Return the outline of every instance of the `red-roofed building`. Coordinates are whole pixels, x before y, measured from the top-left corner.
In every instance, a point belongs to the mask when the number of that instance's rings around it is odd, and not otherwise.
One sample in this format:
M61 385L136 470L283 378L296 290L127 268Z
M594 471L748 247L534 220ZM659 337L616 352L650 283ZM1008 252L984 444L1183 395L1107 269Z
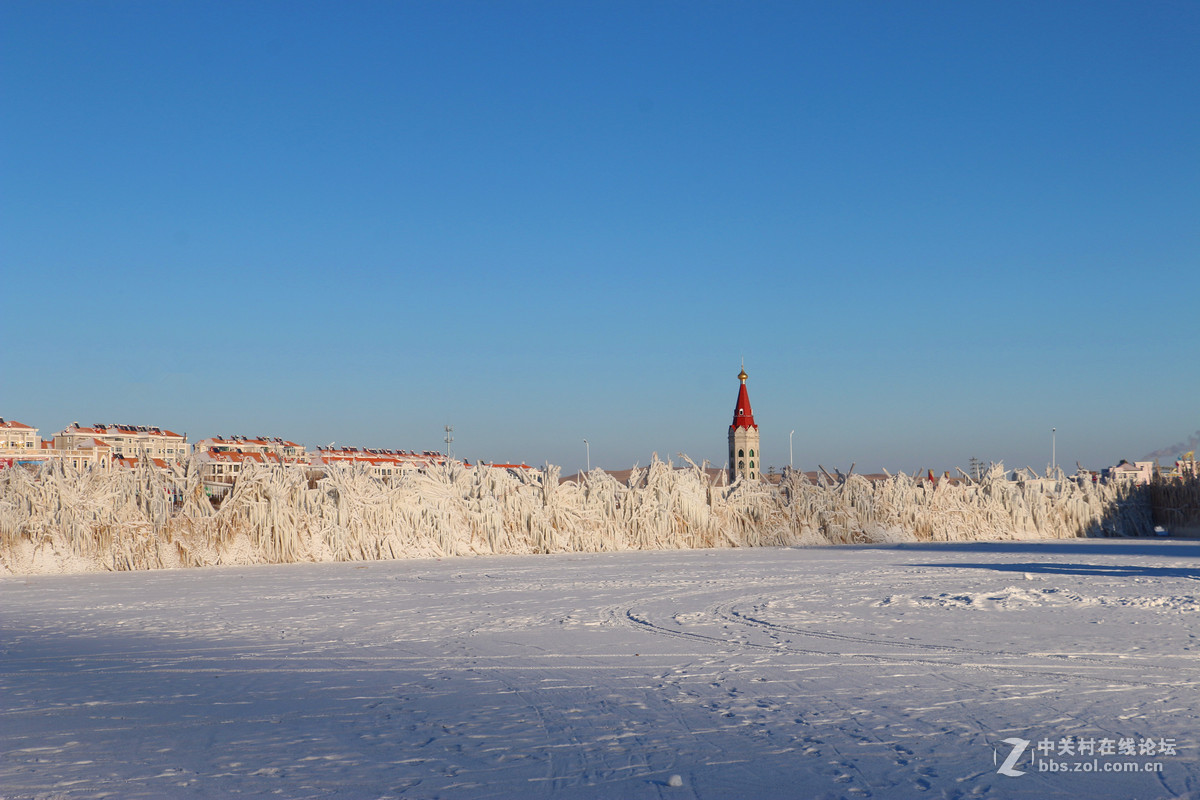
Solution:
M210 448L197 453L197 461L200 467L202 480L209 494L215 496L220 496L229 490L248 464L255 464L261 466L276 466L283 465L302 466L301 463L286 460L275 452L249 452Z
M221 452L272 453L280 457L282 461L289 463L306 463L308 458L305 446L277 437L257 437L235 436L225 437L217 436L198 441L194 446L197 453L213 450Z
M41 440L38 434L38 429L14 420L10 420L0 417L0 450L17 449L41 449Z
M130 469L136 469L143 460L135 457L117 456L112 457L112 465L116 467ZM163 471L170 471L172 464L165 460L157 458L150 459L156 467Z
M23 423L0 417L0 469L19 465L36 466L45 458L39 458L38 454L42 453L42 444L37 429Z
M36 468L51 461L60 461L77 469L83 469L93 466L108 467L111 462L111 448L105 443L91 436L79 436L72 440L72 445L61 449L50 447L51 442L43 442L38 435L38 429L15 421L0 418L0 466L14 466L19 465Z
M759 447L759 431L754 419L746 385L747 375L743 368L739 373L740 386L732 423L728 431L729 461L729 473L731 482L741 478L756 480L761 476L761 455Z
M367 448L344 447L340 448L320 448L310 459L312 465L317 468L339 463L360 463L368 466L376 477L388 478L401 473L406 470L420 470L436 464L444 464L447 458L444 454L434 451L411 451Z
M54 436L54 449L76 449L79 442L93 438L109 446L114 457L131 458L149 457L168 461L181 462L187 459L190 449L185 436L153 426L137 426L110 424L99 424L89 427L80 426L77 422Z
M112 448L100 440L90 437L76 442L73 447L61 449L56 448L45 451L79 469L95 465L106 468L112 465Z

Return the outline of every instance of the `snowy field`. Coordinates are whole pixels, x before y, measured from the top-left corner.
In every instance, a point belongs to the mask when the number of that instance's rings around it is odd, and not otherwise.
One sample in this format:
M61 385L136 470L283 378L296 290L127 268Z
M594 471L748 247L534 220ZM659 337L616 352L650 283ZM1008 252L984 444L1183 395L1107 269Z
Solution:
M0 798L155 798L259 795L292 798L1200 798L1200 544L1177 541L1078 541L646 552L221 568L0 579Z

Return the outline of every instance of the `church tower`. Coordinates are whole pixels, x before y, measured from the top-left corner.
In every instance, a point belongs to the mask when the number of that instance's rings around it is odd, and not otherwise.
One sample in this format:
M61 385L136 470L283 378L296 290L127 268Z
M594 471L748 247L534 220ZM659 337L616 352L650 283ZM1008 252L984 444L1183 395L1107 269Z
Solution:
M733 419L728 431L729 455L729 473L731 482L741 478L757 480L761 473L761 456L759 448L759 431L754 419L748 396L746 385L747 375L743 368L738 376L741 382Z

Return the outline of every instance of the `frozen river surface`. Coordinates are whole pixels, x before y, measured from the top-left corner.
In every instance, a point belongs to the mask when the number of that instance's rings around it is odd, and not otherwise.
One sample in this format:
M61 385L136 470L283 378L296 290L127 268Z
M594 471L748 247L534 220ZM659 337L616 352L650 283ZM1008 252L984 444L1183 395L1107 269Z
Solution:
M0 798L170 798L257 795L290 798L1200 798L1200 544L1172 541L1073 541L623 553L251 567L0 579Z

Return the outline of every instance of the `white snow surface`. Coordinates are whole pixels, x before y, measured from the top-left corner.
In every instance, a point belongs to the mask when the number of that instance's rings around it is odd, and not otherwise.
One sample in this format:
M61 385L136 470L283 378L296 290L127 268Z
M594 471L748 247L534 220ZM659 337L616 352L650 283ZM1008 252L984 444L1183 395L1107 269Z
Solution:
M1200 544L1175 541L1083 540L644 552L236 567L0 579L0 798L172 798L253 795L301 798L1187 798L1200 797L1200 718ZM1039 772L1039 741L1157 741L1154 755L1053 756L1063 762L1094 762L1096 771ZM1030 740L1011 777L997 771L1013 748L1006 738ZM1138 772L1102 772L1113 764L1136 764Z

